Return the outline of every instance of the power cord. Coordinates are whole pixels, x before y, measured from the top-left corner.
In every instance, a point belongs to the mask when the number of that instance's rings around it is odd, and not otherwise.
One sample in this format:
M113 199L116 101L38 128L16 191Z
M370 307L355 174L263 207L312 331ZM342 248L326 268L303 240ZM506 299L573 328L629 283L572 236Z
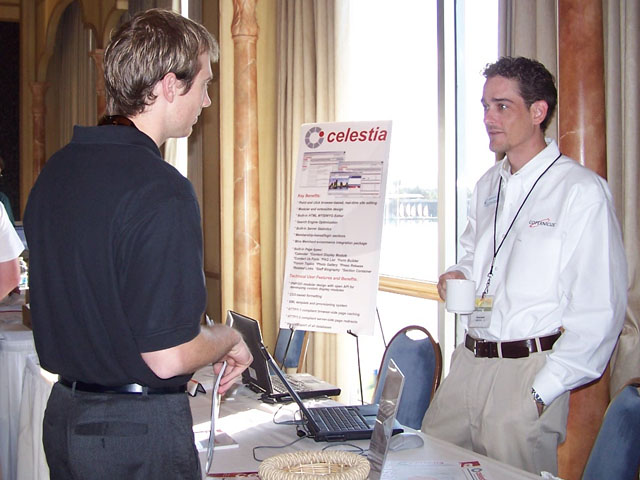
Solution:
M301 430L297 430L299 436L302 432L305 435L300 436L291 442L282 445L276 446L259 446L253 447L252 452L253 457L255 461L260 462L264 460L257 457L256 452L260 449L280 449L288 447L293 445L309 435Z
M296 414L300 414L299 410L293 413L294 417L293 420L291 420L277 421L276 418L278 415L280 411L285 405L281 405L276 411L273 416L272 418L272 422L277 425L302 425L303 423L302 419L300 418L299 420L295 418Z
M337 450L355 453L359 455L364 456L367 454L369 449L363 449L362 447L349 443L337 443L333 444L330 444L322 448L322 451L329 450ZM338 448L336 447L352 447L350 448Z

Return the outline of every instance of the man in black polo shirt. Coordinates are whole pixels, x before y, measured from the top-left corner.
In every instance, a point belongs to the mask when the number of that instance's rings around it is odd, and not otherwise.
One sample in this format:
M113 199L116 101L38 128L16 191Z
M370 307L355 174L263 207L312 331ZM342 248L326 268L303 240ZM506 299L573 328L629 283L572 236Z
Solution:
M192 421L185 385L193 371L212 362L217 372L224 360L228 364L219 390L223 393L253 360L238 332L223 325L200 326L206 302L199 206L190 182L162 159L159 148L167 138L188 136L202 109L211 104L206 88L212 79L211 62L218 58L218 45L203 26L166 10L149 10L118 28L105 52L104 63L108 115L99 127L75 127L72 141L49 159L31 191L23 220L30 248L30 295L35 343L42 367L60 375L48 403L43 426L43 441L52 479L82 478L201 479L200 468L192 431Z

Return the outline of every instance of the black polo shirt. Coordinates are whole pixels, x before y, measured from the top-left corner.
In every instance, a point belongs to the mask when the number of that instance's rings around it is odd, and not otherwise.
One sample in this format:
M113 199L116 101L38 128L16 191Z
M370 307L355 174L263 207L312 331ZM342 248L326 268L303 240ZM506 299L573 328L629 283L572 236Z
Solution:
M35 344L42 367L72 380L108 385L139 383L153 388L186 383L188 375L161 381L145 364L139 353L166 349L188 341L197 336L206 301L199 206L191 184L173 167L165 162L152 139L133 127L108 125L97 127L75 127L72 141L50 158L30 193L24 216L24 227L30 251L29 267L30 301Z

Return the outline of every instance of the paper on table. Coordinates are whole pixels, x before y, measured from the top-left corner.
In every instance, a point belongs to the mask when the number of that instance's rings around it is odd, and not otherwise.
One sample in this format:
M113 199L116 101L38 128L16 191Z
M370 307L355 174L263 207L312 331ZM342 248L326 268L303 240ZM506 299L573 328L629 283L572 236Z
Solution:
M214 449L218 450L223 449L239 448L239 445L233 437L227 433L219 429L216 429L214 441ZM208 452L208 443L210 435L210 431L208 430L205 432L195 432L194 435L198 452Z
M477 476L466 477L467 469L461 468L457 464L435 461L387 461L382 474L382 480L392 480L402 478L412 480L465 480L469 479L478 480Z

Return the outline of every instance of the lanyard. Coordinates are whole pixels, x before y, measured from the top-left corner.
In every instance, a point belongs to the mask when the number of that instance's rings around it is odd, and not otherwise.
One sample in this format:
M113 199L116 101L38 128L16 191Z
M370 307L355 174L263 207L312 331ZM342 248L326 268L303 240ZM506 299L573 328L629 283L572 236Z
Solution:
M500 243L496 249L496 230L498 210L500 198L501 187L502 181L502 177L500 177L496 201L496 205L494 217L493 232L493 255L489 272L488 272L486 284L481 297L484 298L488 292L492 276L496 257L502 246L507 236L510 232L521 210L538 182L545 174L556 162L562 155L561 152L554 160L539 176L535 181L518 209L509 226Z

